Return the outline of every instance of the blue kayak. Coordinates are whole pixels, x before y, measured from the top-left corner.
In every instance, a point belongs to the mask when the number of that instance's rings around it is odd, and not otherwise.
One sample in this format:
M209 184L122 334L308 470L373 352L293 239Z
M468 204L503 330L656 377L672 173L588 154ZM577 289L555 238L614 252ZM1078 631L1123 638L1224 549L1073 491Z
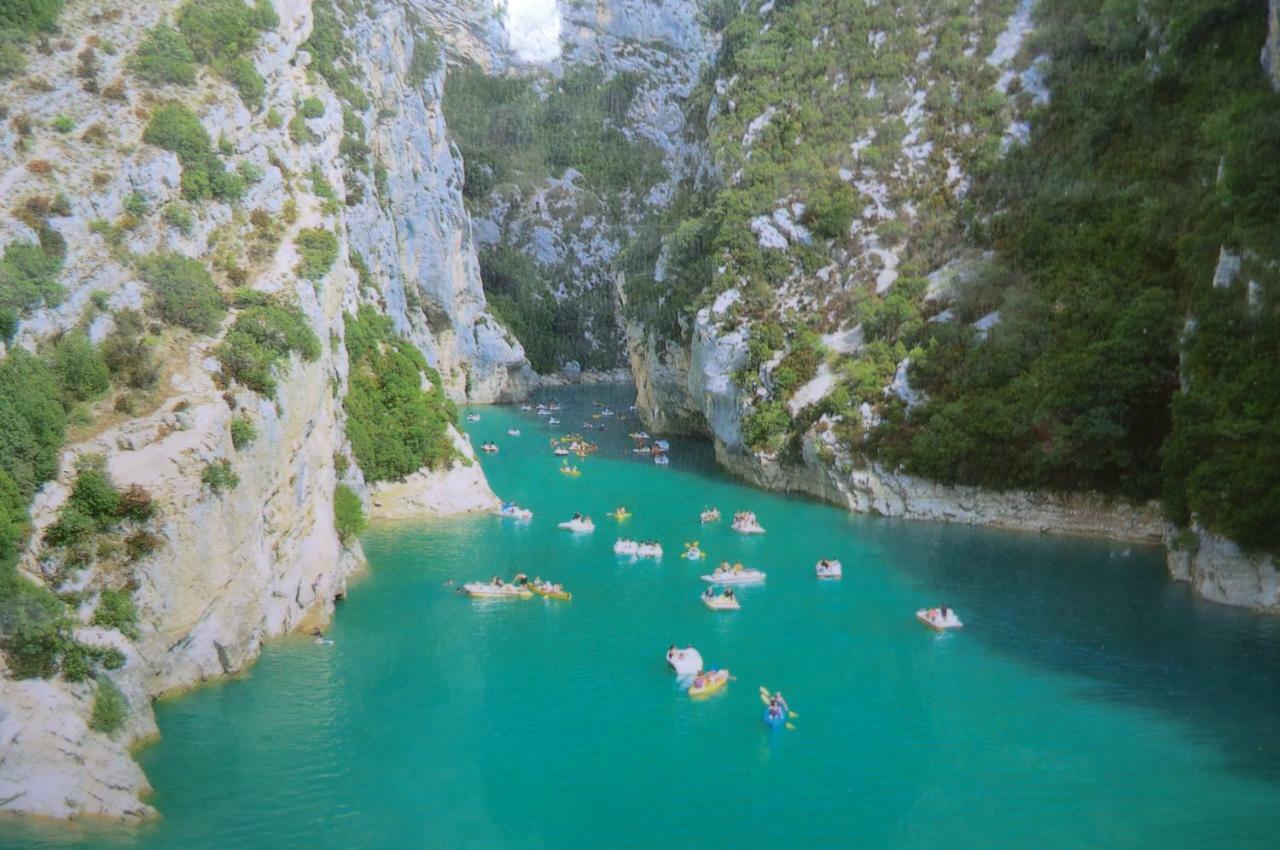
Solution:
M787 713L785 710L775 715L771 713L769 707L765 706L762 717L764 723L771 728L776 729L784 725L787 721Z

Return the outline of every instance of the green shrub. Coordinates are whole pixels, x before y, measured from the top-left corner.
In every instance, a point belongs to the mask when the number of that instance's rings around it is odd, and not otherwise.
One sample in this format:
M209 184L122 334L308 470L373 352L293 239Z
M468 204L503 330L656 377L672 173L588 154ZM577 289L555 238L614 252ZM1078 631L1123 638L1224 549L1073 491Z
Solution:
M165 321L199 333L210 334L215 332L225 312L225 305L217 286L202 263L173 252L155 254L142 258L138 264L140 277L150 285L155 298L154 307L156 314Z
M155 364L151 345L147 342L143 317L135 311L123 311L115 315L115 327L103 342L101 355L112 377L132 389L149 389L155 386L159 375L159 369Z
M49 355L49 364L59 383L64 397L72 402L88 400L102 396L110 387L110 372L100 353L84 332L72 332L63 335L53 345Z
M777 452L782 448L792 424L791 418L784 404L777 401L772 401L760 405L744 418L742 425L743 438L747 445L755 450Z
M139 484L132 484L119 493L116 510L116 514L120 519L138 523L148 522L155 515L155 505L149 492Z
M117 521L120 504L120 493L110 481L106 471L105 460L102 455L83 455L77 462L77 473L67 505L91 519L99 530L107 530Z
M221 459L206 464L201 476L202 483L208 486L214 494L218 494L225 490L235 489L239 482L239 477L235 472L229 460Z
M195 57L181 34L165 24L160 24L150 30L146 39L134 55L129 58L127 66L134 74L153 84L172 84L193 85L196 78Z
M48 245L14 242L8 243L0 260L0 306L20 313L44 306L54 306L61 302L65 292L57 279L63 264L63 254L51 239Z
M75 121L67 115L60 115L52 122L52 126L55 131L61 134L70 133L75 127Z
M129 638L136 639L138 635L137 627L138 619L138 612L131 594L125 591L107 589L102 591L92 619L92 625L116 629Z
M428 367L420 352L406 341L395 338L391 320L364 305L356 316L345 316L346 345L351 364L350 386L343 405L347 413L347 435L356 459L368 481L398 480L422 467L442 468L458 456L448 430L457 412L445 396L438 373ZM422 390L422 377L426 373L432 389Z
M803 221L815 234L823 238L836 239L847 236L854 216L858 212L860 205L856 190L842 182L834 182L821 189L814 189L807 201Z
M145 194L140 191L136 190L127 195L124 205L124 208L127 213L137 218L142 218L146 216L150 213L150 204Z
M317 0L312 4L313 24L311 35L302 47L310 53L312 60L311 66L348 105L362 111L370 106L368 96L348 66L350 49L347 36L335 5L329 0Z
M358 495L348 486L344 484L338 484L335 489L334 496L334 515L335 529L340 540L345 544L360 534L365 529L366 521L362 503Z
M11 78L21 75L26 69L26 57L18 46L0 38L0 80Z
M165 206L163 217L165 223L174 228L184 235L189 235L193 229L194 223L193 217L189 206L179 201L175 201Z
M5 653L11 675L16 679L47 678L57 674L63 653L71 643L70 632L73 623L67 615L65 604L49 591L17 573L11 565L0 564L0 647Z
M213 151L211 138L193 111L181 104L169 103L159 107L154 111L143 136L144 142L175 153L183 165L182 182L183 195L189 199L215 198L230 202L240 198L244 191L244 182L239 176L227 172L223 163Z
M331 230L316 228L304 228L298 232L294 242L299 252L301 260L295 270L300 277L314 281L322 279L329 271L338 256L338 239Z
M119 689L109 678L102 676L98 681L89 724L90 728L98 732L110 735L120 729L129 713L129 704Z
M64 5L64 0L12 0L0 4L0 31L11 30L29 34L40 32L51 32L56 28L58 17Z
M224 380L238 382L266 397L274 398L276 389L276 381L273 371L278 362L296 352L305 361L314 361L321 353L320 343L301 311L294 307L270 305L243 309L215 353L222 367Z
M63 440L66 423L66 412L60 401L61 393L55 376L39 359L20 348L14 348L0 363L0 469L9 475L25 502L30 499L39 485L56 474L58 466L58 453Z
M215 71L235 87L243 102L254 109L259 107L265 94L265 81L252 62L246 57L236 57L217 61L213 66Z
M283 117L277 108L273 106L268 110L265 120L266 126L270 129L277 129L283 125Z
M303 100L299 106L298 111L304 118L308 119L324 117L325 109L323 102L317 98L313 97L308 97Z
M251 444L256 438L258 434L255 426L249 418L241 416L232 420L230 427L230 433L234 448L239 450Z
M19 324L19 317L17 311L10 306L0 307L0 341L8 345L16 335Z
M411 87L419 87L441 66L442 58L442 50L438 39L434 33L429 33L427 37L416 39L406 77Z

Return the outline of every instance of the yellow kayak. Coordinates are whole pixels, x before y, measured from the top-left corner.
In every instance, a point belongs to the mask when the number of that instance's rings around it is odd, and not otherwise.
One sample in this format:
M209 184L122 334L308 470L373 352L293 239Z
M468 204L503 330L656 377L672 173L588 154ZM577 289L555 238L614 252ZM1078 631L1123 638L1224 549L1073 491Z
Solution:
M539 586L531 583L528 587L534 594L547 598L566 601L572 600L572 593L562 590L545 590Z
M561 474L567 475L573 477L580 477L581 473L577 468L569 467L561 467L560 470Z
M633 515L631 512L623 510L617 510L607 515L621 521L629 518Z
M729 679L729 672L726 668L702 674L696 677L693 684L688 689L689 696L695 698L708 696L717 692L725 687Z

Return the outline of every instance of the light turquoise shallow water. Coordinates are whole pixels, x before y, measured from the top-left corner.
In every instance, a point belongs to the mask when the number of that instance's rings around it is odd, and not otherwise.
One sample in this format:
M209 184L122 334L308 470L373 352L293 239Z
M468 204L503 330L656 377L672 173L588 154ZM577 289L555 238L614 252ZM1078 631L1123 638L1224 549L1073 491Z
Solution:
M535 510L528 527L486 516L375 530L364 541L372 568L342 605L325 649L298 638L273 642L247 676L157 706L163 741L140 754L164 820L137 832L0 823L0 848L57 846L174 848L293 847L570 848L743 847L764 842L789 847L1280 847L1280 622L1196 601L1165 577L1158 552L1114 544L852 517L837 509L751 490L714 471L706 444L673 439L673 463L665 470L630 454L624 433L634 422L614 423L576 481L557 474L545 420L509 409L480 408L483 420L469 426L476 444L492 436L503 449L483 462L496 491ZM697 538L709 552L767 570L767 586L742 590L743 611L713 614L698 602L700 565L676 559L681 542ZM441 583L518 571L560 579L574 594L573 601L471 602ZM713 699L693 703L666 669L662 654L672 642L693 642L710 665L728 666L739 679ZM668 554L662 564L620 562L610 551L620 527L604 513L621 501L635 510L625 534L662 539ZM697 521L703 504L756 511L769 534L752 540ZM782 688L800 716L794 732L769 732L761 722L757 686ZM936 636L913 620L915 609L941 601L952 603L967 623L963 632ZM594 515L597 533L579 538L554 527L577 509ZM818 583L812 563L824 554L844 561L843 581ZM588 394L560 414L568 426L583 421ZM596 390L621 410L630 399L620 390Z

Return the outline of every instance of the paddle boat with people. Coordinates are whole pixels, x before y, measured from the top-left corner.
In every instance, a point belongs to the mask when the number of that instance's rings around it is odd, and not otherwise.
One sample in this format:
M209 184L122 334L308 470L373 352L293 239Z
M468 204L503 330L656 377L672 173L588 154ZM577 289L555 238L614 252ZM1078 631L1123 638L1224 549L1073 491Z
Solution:
M528 586L531 592L544 598L562 601L570 601L572 598L572 593L564 590L561 584L535 578Z
M677 675L682 677L695 675L703 669L703 659L699 652L691 645L681 649L673 645L667 651L666 658L668 665Z
M664 466L669 465L670 461L668 455L664 454L656 454L653 458L654 464Z
M564 457L570 454L569 450L562 446L558 446L554 448L553 453L556 456Z
M595 531L595 526L591 518L575 513L572 519L557 524L560 529L571 531L575 533L591 533Z
M964 627L954 610L944 603L936 608L922 609L916 612L916 618L926 625L938 631L944 631Z
M637 555L639 558L660 559L663 557L663 550L661 545L655 541L647 541L639 544L637 550Z
M647 432L641 431L631 432L627 435L634 440L639 441L647 441L650 436Z
M768 575L764 572L756 569L744 568L740 562L731 566L726 562L722 562L711 574L699 576L703 580L715 584L729 585L734 584L740 585L744 584L763 583Z
M696 675L687 692L690 697L697 698L709 696L721 690L728 684L730 674L728 669L718 669L713 671L700 672Z
M716 593L714 587L708 587L701 595L702 601L707 608L714 610L740 610L741 606L739 601L732 588L726 588L720 593Z
M820 559L815 566L816 576L821 579L838 579L842 577L842 565L839 560L829 559Z
M518 437L522 434L521 433L520 429L517 428L507 429L507 436Z
M527 586L527 582L515 580L511 582L504 582L501 578L494 576L487 582L474 581L466 583L459 589L472 598L503 599L531 598L534 594Z
M691 543L685 542L685 549L681 557L687 560L698 560L706 557L706 553L700 549L698 541L694 541Z
M471 422L476 422L480 421L481 417L478 413L471 413L466 416L466 421Z
M613 546L613 550L616 555L627 556L634 558L639 557L639 549L640 545L637 541L625 538L619 538Z
M494 442L488 442L482 443L480 447L483 452L491 454L499 452L499 448Z
M548 419L548 424L552 426L561 424L561 420L553 416Z
M754 512L748 511L743 511L735 513L731 528L738 533L752 535L765 533L765 529L760 525Z
M721 515L718 509L714 507L705 509L701 512L700 517L701 522L704 523L717 522L721 520Z
M523 412L528 412L533 410L532 406L528 404L523 404L519 406L519 410Z
M533 519L533 511L519 507L515 502L502 502L497 512L500 517L526 521Z

